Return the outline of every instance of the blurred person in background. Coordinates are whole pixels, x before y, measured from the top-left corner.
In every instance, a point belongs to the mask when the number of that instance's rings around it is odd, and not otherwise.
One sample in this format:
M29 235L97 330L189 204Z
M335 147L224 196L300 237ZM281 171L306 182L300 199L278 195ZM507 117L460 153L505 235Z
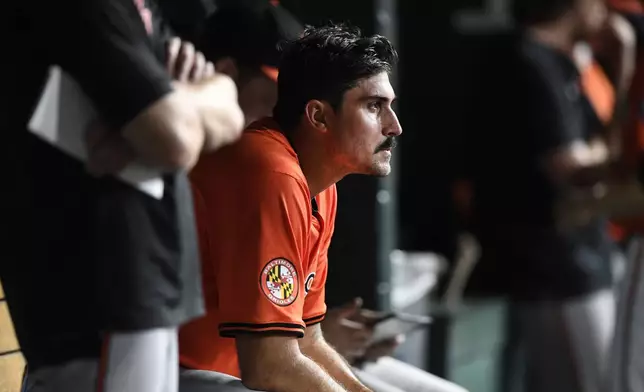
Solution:
M196 203L196 215L199 227L207 316L185 326L180 333L183 392L209 390L223 382L211 372L216 371L239 377L247 388L282 392L311 390L320 391L370 391L354 374L345 360L325 341L320 325L326 314L325 293L327 254L333 231L337 198L335 183L348 174L357 173L384 176L390 172L390 154L402 130L392 106L395 95L387 75L398 56L389 41L381 36L364 37L356 29L332 26L306 29L301 37L287 45L281 59L274 116L252 123L235 146L202 158L191 174Z
M287 10L275 2L257 0L254 5L223 5L205 21L197 41L197 46L204 54L208 60L214 63L217 71L228 75L236 82L238 89L238 102L244 114L246 125L262 118L270 116L277 101L277 89L278 67L281 54L278 45L298 38L304 30L303 25Z
M161 21L152 4L139 0L85 0L63 8L59 2L35 1L11 5L11 11L1 11L13 19L11 39L17 41L18 54L8 60L16 82L1 90L6 103L12 102L12 110L3 112L13 149L4 156L9 173L8 202L4 211L4 248L9 256L0 265L0 274L19 342L29 367L26 391L64 391L165 392L177 390L177 326L204 313L190 188L185 172L195 164L200 154L236 141L243 126L234 83L225 75L215 75L213 66L187 44L173 40L165 60L163 31L157 29ZM79 161L31 133L28 125L42 92L50 67L56 65L77 83L98 111L97 123L86 131L87 164ZM115 178L133 160L156 169L163 174L164 193L159 201ZM69 108L65 89L61 89L61 114L78 108ZM72 118L51 119L54 124Z
M514 4L518 32L487 55L488 61L478 70L479 80L472 93L467 140L467 165L473 193L471 209L473 229L481 245L481 258L472 277L471 288L481 292L509 297L511 325L525 354L526 367L523 382L526 391L601 392L614 327L615 303L612 288L611 255L616 249L606 232L606 219L595 217L572 227L562 226L559 218L560 205L569 201L571 188L592 196L593 185L604 178L612 158L606 136L606 127L581 89L581 78L574 52L579 43L588 42L605 28L609 16L603 0L524 0Z
M642 391L644 383L644 339L640 332L644 326L644 314L641 310L644 304L642 283L644 279L642 233L644 233L644 221L640 215L614 221L612 227L615 238L623 243L628 250L628 262L624 280L620 287L618 307L618 314L611 366L606 390L611 392L632 391ZM629 21L635 33L636 49L636 65L634 77L629 87L625 126L622 141L623 156L621 168L625 176L641 169L644 146L644 2L637 0L609 0L611 7Z

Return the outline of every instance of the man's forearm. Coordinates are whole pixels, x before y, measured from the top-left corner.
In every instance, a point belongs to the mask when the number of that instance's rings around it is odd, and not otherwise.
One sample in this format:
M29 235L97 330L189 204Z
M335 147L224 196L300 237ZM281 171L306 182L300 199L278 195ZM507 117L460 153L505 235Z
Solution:
M311 359L303 355L299 355L295 358L290 358L273 362L276 366L268 366L258 369L259 374L246 374L242 371L242 382L248 389L272 392L346 392L348 391L339 384L317 364Z
M314 361L349 392L370 392L371 390L362 384L355 375L349 365L343 357L322 339L305 347L301 347L303 353Z
M627 219L641 216L644 211L644 195L639 184L634 179L616 183L610 183L599 187L600 191L593 196L589 190L573 196L568 200L562 200L561 205L559 206L557 215L560 226L564 228L578 226L587 224L590 220L600 216L605 216L616 219Z
M213 78L195 85L187 85L183 84L183 88L188 88L192 94L203 125L205 141L203 147L204 151L211 151L236 140L244 124L244 116L237 102L237 91L234 83L228 76L217 74Z

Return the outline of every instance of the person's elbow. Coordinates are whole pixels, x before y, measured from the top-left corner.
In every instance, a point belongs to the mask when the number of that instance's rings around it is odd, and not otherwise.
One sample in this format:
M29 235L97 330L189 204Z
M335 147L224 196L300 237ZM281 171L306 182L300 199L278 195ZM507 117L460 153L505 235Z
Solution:
M234 142L240 137L245 124L245 116L238 102L237 88L234 81L229 77L223 74L219 74L200 87L198 97L199 110L204 126L205 134L204 151L213 151L223 146Z
M192 168L198 159L203 148L205 139L203 125L199 113L180 92L175 91L153 104L123 128L123 135L144 162L152 166L159 167L167 171L186 170Z
M158 152L160 166L166 167L170 170L190 170L197 162L203 150L205 138L204 133L203 126L197 113L192 113L188 110L175 118L168 125L168 129L159 133L168 137L159 139L159 154Z
M291 357L289 361L279 361L275 358L270 356L266 356L245 361L240 361L241 381L245 387L252 390L269 391L283 389L284 384L289 382L289 375L288 368L298 360L297 356L302 354L298 353L295 357Z
M279 374L273 374L266 371L266 369L259 369L259 367L254 365L241 369L241 381L244 386L250 390L265 391L277 390L279 387Z

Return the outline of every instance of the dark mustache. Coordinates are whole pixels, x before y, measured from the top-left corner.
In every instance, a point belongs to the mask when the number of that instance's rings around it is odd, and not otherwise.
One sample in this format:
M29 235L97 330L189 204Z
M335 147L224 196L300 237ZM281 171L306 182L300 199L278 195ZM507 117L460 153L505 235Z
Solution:
M392 136L393 137L389 137L380 145L378 147L375 152L379 152L383 150L390 149L394 149L397 145L397 141L396 137Z

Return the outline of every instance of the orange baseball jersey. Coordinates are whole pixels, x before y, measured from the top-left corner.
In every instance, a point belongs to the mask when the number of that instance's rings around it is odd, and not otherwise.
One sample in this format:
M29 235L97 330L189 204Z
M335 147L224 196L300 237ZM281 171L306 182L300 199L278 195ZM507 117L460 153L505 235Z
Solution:
M234 337L243 334L262 334L304 336L305 327L322 321L326 311L324 286L327 274L327 253L333 231L336 211L337 195L335 184L312 199L296 153L273 119L266 119L252 125L235 144L203 157L191 174L201 251L203 284L207 315L183 327L180 332L180 359L183 366L194 369L211 370L240 376Z

